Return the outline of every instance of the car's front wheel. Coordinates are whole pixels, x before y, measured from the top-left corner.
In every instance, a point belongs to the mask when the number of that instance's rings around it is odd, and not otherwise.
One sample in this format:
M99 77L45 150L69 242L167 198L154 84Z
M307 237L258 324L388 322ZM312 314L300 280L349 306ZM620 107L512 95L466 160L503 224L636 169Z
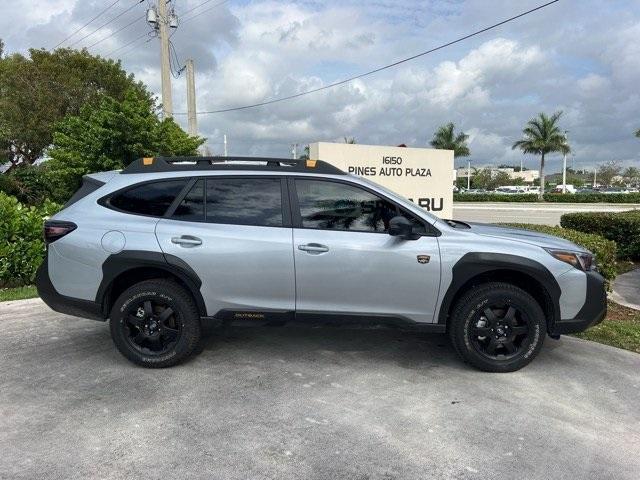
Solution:
M159 279L140 282L124 291L113 305L110 318L110 328L113 341L120 352L130 361L148 368L157 368L173 366L190 356L196 348L201 336L199 313L192 297L184 288L170 280Z
M492 372L509 372L517 370L528 364L541 350L546 333L546 323L544 314L538 302L528 293L513 285L500 282L492 282L477 286L469 291L460 298L454 307L449 328L450 338L457 352L463 360L482 370Z

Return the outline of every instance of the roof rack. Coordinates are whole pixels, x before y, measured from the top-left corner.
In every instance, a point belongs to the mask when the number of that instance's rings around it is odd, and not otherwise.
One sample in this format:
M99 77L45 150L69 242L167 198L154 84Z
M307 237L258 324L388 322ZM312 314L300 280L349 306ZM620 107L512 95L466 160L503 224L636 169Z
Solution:
M240 170L318 173L345 175L344 171L326 162L318 160L304 160L273 158L251 157L222 157L218 156L202 157L148 157L137 159L120 172L126 174L184 171Z

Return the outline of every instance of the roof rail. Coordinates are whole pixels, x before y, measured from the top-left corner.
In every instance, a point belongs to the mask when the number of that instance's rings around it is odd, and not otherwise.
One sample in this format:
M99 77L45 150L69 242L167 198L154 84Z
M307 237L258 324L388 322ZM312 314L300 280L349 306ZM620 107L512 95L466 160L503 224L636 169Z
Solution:
M233 170L271 171L286 172L300 172L345 175L344 171L326 162L318 160L304 160L255 157L222 157L218 156L202 157L190 156L192 157L148 157L137 159L122 170L122 174L188 171Z

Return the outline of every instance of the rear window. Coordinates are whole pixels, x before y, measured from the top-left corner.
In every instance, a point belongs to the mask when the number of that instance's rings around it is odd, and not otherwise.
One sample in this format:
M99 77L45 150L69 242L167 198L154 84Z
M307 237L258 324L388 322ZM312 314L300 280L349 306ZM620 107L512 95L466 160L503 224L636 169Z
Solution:
M108 199L107 204L111 207L129 213L153 216L163 216L176 197L180 193L187 183L187 179L152 182L141 184L117 193Z

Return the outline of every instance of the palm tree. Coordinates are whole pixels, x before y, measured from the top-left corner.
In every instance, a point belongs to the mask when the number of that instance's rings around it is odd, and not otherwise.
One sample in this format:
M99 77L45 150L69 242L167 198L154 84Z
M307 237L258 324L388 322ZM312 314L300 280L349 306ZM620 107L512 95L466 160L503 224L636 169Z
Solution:
M639 129L635 132L635 136L639 138L640 138L640 129Z
M560 110L549 116L542 112L528 122L523 130L523 138L517 141L513 144L512 149L518 149L522 150L524 154L535 154L541 156L540 167L540 189L539 200L543 199L545 184L544 170L545 160L545 156L550 153L557 152L565 154L570 152L570 147L567 142L566 136L558 126L558 122L562 114Z
M344 140L344 142L347 144L355 144L357 143L355 137L346 137L345 135Z
M454 158L468 156L470 155L470 151L467 145L468 134L467 136L463 131L456 135L454 132L455 125L451 122L439 127L435 133L430 143L433 148L440 149L454 150Z

